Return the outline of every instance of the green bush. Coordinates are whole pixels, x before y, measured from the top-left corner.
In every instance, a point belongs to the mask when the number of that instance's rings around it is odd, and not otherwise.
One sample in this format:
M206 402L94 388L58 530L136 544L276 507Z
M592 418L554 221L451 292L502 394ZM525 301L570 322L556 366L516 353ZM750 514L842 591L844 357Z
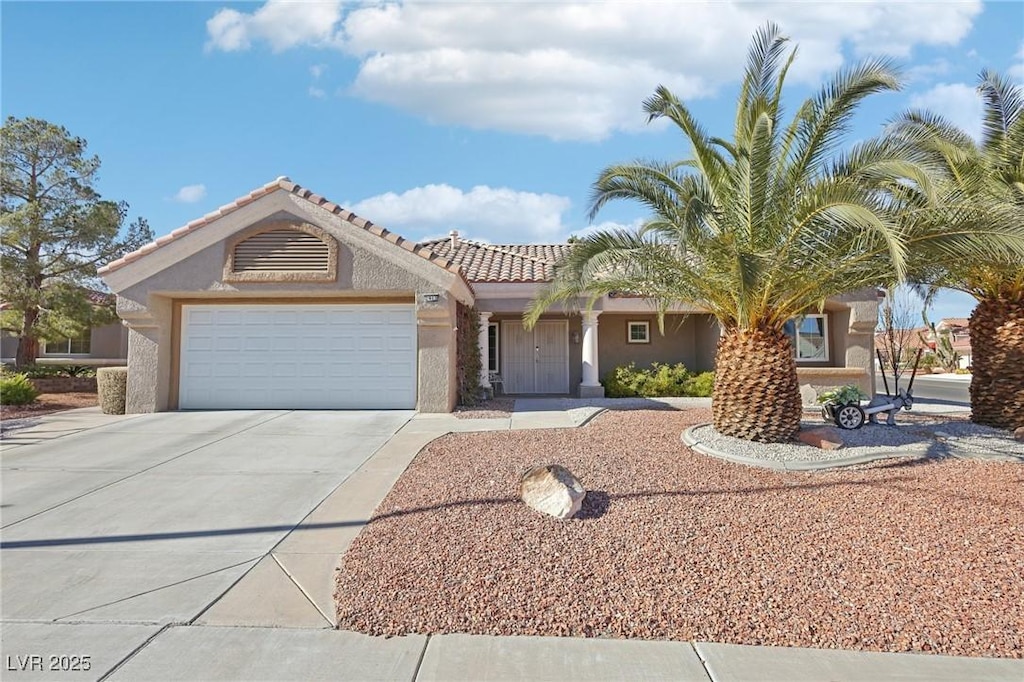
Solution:
M39 393L25 374L9 374L5 373L0 379L0 404L5 405L25 405L33 402L38 397Z
M853 403L858 405L861 400L869 398L858 386L850 384L835 388L824 392L818 395L817 400L820 403L832 402L841 405Z
M714 380L714 372L710 372L701 373L687 380L684 388L686 396L699 397L709 397L713 394Z
M75 377L96 377L96 368L87 366L67 364L46 364L44 365L31 365L24 367L21 371L29 378Z
M660 363L652 363L651 367L646 369L638 369L634 362L617 367L606 375L602 383L605 388L606 396L615 398L620 397L706 397L711 395L714 378L714 372L705 372L698 375L692 375L681 362L674 365Z

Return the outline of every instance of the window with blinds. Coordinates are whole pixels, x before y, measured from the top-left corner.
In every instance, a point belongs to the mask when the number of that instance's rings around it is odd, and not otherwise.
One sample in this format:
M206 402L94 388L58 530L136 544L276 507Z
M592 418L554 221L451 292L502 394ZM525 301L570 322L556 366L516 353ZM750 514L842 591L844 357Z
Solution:
M259 232L234 244L231 249L227 275L230 279L273 280L310 280L333 279L336 262L335 254L330 237L322 238L313 232L291 227L280 227Z

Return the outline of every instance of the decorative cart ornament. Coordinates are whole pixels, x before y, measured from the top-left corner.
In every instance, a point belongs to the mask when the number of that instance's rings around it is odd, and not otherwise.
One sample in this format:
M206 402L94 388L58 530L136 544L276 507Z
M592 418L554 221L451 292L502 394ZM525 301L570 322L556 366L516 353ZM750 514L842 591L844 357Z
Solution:
M822 403L822 416L825 421L831 421L841 428L846 429L856 429L862 426L866 418L866 413L860 406L860 401L868 397L860 388L854 385L847 385L821 394L818 399Z
M866 407L861 407L860 401L867 397L858 387L851 385L823 393L818 400L823 402L822 415L826 421L832 421L842 429L859 429L868 420L873 424L878 424L878 414L887 413L886 425L895 426L895 415L900 409L911 410L913 405L912 389L921 355L921 349L918 349L910 381L906 389L896 387L896 396L891 395L883 366L881 372L886 393L884 397L876 394Z

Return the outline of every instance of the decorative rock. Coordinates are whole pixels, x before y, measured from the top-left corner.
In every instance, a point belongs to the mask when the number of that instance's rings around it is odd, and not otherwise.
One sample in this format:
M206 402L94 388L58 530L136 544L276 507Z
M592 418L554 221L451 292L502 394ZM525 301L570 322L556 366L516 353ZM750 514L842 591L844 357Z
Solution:
M833 450L841 448L843 444L842 438L838 430L832 427L821 427L805 430L801 430L798 434L798 440L806 444L825 450Z
M1024 442L1024 426L1015 429L1014 434L1014 439L1019 442Z
M812 385L808 384L804 384L799 387L803 406L813 406L817 404L818 393Z
M526 472L521 479L519 489L521 500L535 510L563 520L573 517L581 508L586 492L582 485L571 472L559 465L547 465L534 468Z

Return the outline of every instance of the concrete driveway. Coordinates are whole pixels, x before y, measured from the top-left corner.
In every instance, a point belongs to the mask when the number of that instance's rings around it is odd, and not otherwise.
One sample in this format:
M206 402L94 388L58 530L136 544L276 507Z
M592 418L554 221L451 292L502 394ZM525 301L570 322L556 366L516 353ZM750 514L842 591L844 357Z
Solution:
M97 624L96 638L106 646L138 646L165 624L194 622L256 565L272 566L270 552L415 414L410 411L338 412L286 411L162 413L121 420L50 441L4 449L2 456L2 607L6 652L74 654L60 651L10 652L11 621L35 622L34 649L51 636L60 642L60 622ZM302 551L320 555L322 561L336 561L342 547L317 547L314 538L305 538Z

